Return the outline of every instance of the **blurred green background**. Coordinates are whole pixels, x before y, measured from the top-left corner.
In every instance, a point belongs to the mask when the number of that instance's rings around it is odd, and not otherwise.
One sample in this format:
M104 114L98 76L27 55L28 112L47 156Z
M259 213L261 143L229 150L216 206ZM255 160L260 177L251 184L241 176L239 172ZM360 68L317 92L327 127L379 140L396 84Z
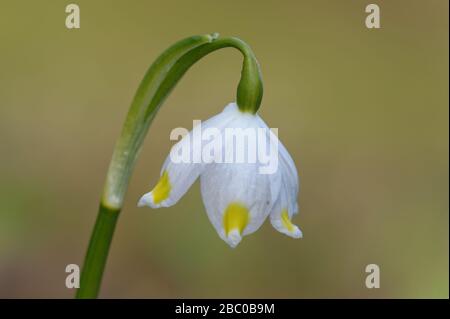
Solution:
M214 32L242 38L252 46L262 66L265 92L260 113L270 126L279 128L279 136L294 158L301 177L300 213L293 221L304 230L303 240L293 240L274 231L268 222L233 251L218 236L209 223L201 201L198 182L176 206L164 210L138 209L135 202L156 183L162 163L170 149L169 132L176 127L192 128L192 119L207 119L234 99L242 61L237 50L222 50L205 58L187 73L162 108L151 127L131 183L115 235L103 283L101 297L124 298L134 297L151 298L182 297L367 298L448 297L449 176L448 139L448 2L444 0L422 1L375 1L381 8L381 30L365 28L365 7L371 1L105 1L74 0L81 8L81 30L67 30L65 24L67 1L0 1L0 297L72 297L75 292L65 288L65 266L71 262L81 265L95 217L108 163L134 92L149 65L165 47L186 36ZM381 267L381 289L365 288L365 265L376 262Z

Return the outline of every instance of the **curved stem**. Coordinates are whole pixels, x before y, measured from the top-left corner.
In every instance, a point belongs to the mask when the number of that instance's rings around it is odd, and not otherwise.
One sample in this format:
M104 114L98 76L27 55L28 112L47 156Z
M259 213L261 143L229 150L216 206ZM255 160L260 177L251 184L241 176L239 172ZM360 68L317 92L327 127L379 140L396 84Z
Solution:
M262 78L259 65L254 54L248 45L238 38L223 38L200 46L188 52L178 60L168 74L165 80L162 84L163 87L170 87L171 90L175 85L191 66L207 55L219 49L230 47L237 49L242 53L244 58L240 81L237 90L237 103L241 111L255 113L259 108L262 99L263 91L263 87ZM161 103L166 96L156 94L155 99L155 103Z
M82 277L80 283L81 288L77 290L76 298L93 298L97 296L100 288L101 278L102 278L110 246L119 214L120 210L111 209L100 204L99 211L93 233L90 241L85 260Z
M261 102L263 91L261 75L258 63L250 47L240 39L234 38L217 39L217 34L196 36L181 40L163 52L148 70L135 95L126 119L120 136L115 147L108 171L96 223L90 241L86 255L79 288L76 295L77 298L96 298L100 288L101 281L114 231L117 220L122 207L129 181L143 141L150 125L159 108L181 78L190 67L203 57L216 50L227 47L232 47L237 49L242 53L244 58L241 76L237 91L237 103L241 111L256 113Z

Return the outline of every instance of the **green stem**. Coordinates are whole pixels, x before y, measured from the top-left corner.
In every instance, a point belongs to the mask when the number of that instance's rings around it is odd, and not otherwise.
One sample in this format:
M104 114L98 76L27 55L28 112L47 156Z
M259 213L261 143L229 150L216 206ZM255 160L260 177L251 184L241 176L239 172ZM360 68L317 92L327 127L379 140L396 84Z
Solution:
M116 144L107 174L98 215L88 248L81 277L80 286L76 294L76 298L97 298L104 269L118 216L123 206L123 202L132 172L143 142L152 121L160 107L175 86L188 69L201 58L218 49L228 47L236 48L242 53L244 58L241 76L237 91L237 103L241 111L256 113L261 102L263 91L261 75L258 63L250 47L240 39L234 38L217 39L218 34L195 36L187 38L176 43L163 52L151 66L145 75L135 95L126 119L120 136Z
M99 211L92 236L89 245L84 266L84 272L79 285L84 289L78 289L76 297L79 298L95 298L98 294L100 288L101 280L104 270L110 246L119 214L120 210L115 209L111 209L101 204L100 205Z

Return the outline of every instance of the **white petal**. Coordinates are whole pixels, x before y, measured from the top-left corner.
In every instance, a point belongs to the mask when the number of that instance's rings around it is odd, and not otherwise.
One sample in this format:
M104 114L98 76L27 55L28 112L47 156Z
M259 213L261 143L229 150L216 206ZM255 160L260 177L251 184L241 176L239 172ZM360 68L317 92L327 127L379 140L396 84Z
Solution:
M271 184L272 194L276 194L277 198L271 210L270 217L271 223L276 230L289 236L295 238L300 238L303 236L301 231L296 225L292 224L291 220L294 214L298 213L298 208L297 199L299 190L298 173L294 161L284 146L278 138L271 133L270 138L278 144L279 165L276 174L273 174ZM257 117L262 127L268 127L266 123L259 117Z
M143 195L138 202L138 207L147 206L154 208L167 207L174 205L183 196L198 177L202 168L201 164L197 163L174 163L171 161L169 156L166 160L161 172L159 181L152 191Z
M202 197L208 217L221 238L234 248L239 243L242 236L248 235L258 230L268 215L272 206L269 179L268 175L258 174L257 167L255 164L237 163L229 164L224 163L222 164L210 164L201 175L200 181ZM232 205L239 205L247 210L248 216L248 220L241 232L231 229L227 234L224 223L225 212Z
M270 182L273 176L259 173L259 164L249 162L247 157L243 163L213 163L208 165L202 173L200 179L202 196L209 219L222 239L228 243L231 247L235 247L240 241L242 236L248 235L258 230L268 215L273 204L276 198L271 192ZM248 221L242 231L237 230L226 232L224 220L227 209L234 204L238 204L245 208L248 212ZM243 114L238 111L240 114L229 123L223 130L227 128L256 128L260 126L256 116L249 114ZM238 152L247 152L248 143L244 145L245 150L237 149L237 143L233 138L223 133L224 138L223 147L224 158L228 158L232 151L231 158Z
M280 168L281 168L284 183L286 184L287 191L288 193L287 198L289 207L289 211L294 214L298 214L298 206L297 199L299 191L299 180L297 170L294 162L292 158L280 140L279 145L279 151L281 162Z
M278 231L291 237L296 238L301 238L304 236L298 226L294 225L291 221L292 217L295 213L291 210L289 210L288 199L288 191L285 184L283 184L280 194L270 214L270 220L273 227Z
M291 222L293 215L298 212L297 198L298 192L298 186L297 179L293 178L297 176L295 166L286 150L284 158L280 153L281 161L277 174L281 179L281 185L277 200L276 200L271 212L270 217L271 223L275 229L282 233L294 238L301 238L302 234L301 230ZM286 158L291 160L293 167L286 160ZM271 183L272 187L277 187L276 183Z
M276 139L276 143L278 144L279 165L278 168L282 176L283 183L285 184L287 195L288 206L290 213L294 214L298 213L298 208L297 199L299 191L299 179L298 174L295 163L287 150L280 140L273 134L270 135L271 139ZM261 117L257 116L261 127L268 127Z

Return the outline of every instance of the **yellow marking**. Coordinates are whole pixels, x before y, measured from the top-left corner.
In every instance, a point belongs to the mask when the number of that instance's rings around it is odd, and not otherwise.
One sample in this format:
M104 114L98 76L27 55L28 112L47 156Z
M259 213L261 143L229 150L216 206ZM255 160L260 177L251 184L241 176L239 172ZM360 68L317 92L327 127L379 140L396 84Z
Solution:
M163 174L157 184L152 191L153 198L154 204L158 204L162 201L168 198L171 190L171 185L169 180L169 176L167 171L164 171Z
M224 214L223 221L224 229L227 236L232 229L237 229L241 234L248 223L249 217L249 212L247 208L243 205L239 203L230 203L226 209Z
M282 212L281 217L283 225L289 232L293 232L294 230L294 226L291 221L289 217L287 209L284 209Z

